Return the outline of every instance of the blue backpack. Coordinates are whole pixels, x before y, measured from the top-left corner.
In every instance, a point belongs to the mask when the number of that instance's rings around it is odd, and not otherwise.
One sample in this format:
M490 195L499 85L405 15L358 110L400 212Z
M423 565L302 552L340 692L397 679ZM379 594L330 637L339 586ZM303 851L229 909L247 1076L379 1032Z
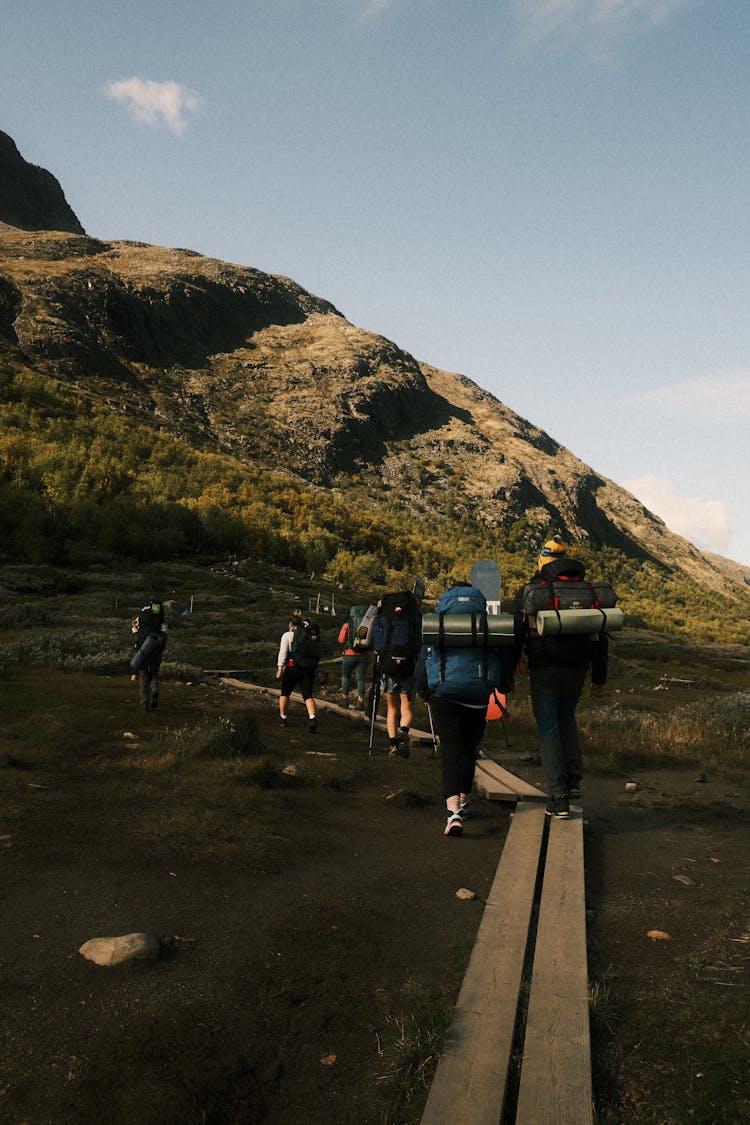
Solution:
M428 689L431 696L467 703L487 704L494 688L507 693L513 686L513 646L492 647L487 643L489 636L486 626L487 611L485 596L477 589L467 584L450 587L441 597L436 608L441 624L444 616L453 614L472 615L476 622L477 639L482 641L475 646L452 647L450 634L440 629L440 640L427 648L425 664Z
M421 617L418 600L410 590L384 595L378 603L378 612L372 624L372 645L379 658L379 672L401 680L412 677L421 643Z

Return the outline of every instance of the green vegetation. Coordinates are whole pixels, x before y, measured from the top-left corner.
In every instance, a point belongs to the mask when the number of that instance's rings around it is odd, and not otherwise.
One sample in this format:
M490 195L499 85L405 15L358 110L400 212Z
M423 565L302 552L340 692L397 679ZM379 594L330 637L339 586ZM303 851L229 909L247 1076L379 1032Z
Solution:
M372 591L409 582L415 573L424 574L434 595L453 578L465 577L474 561L489 556L500 564L506 598L529 576L540 533L521 519L504 528L489 528L470 513L455 479L444 494L442 517L429 519L389 493L371 470L339 480L333 490L319 488L288 471L242 462L229 452L203 450L115 407L112 403L41 374L9 365L0 376L0 525L3 529L0 561L68 568L80 574L91 567L113 567L127 559L134 565L232 557L323 577L338 586ZM730 598L702 588L682 572L631 556L609 545L574 544L594 576L609 578L616 586L629 621L665 631L747 645L750 595L737 586ZM109 650L104 636L97 666L106 669Z
M75 570L35 565L0 566L0 669L18 667L92 673L104 676L128 675L132 651L130 621L152 589L168 600L169 639L161 672L165 680L200 683L209 669L240 670L262 685L275 686L275 664L279 637L289 613L296 605L308 610L322 593L321 611L317 615L332 656L338 651L336 639L350 604L368 599L369 589L339 590L329 580L304 579L293 570L264 563L201 565L183 560L131 568ZM641 628L629 628L612 639L610 647L610 693L595 703L584 697L579 713L590 768L616 773L681 765L739 782L747 774L750 745L750 694L747 690L750 656L745 646L710 643ZM280 786L276 765L256 735L249 718L230 727L209 723L165 741L160 769L190 759L221 760L241 766L244 777L257 770L258 785ZM525 679L520 677L511 702L514 746L535 748L536 736ZM337 696L339 665L322 661L317 679L321 695ZM419 796L405 791L398 800L415 803Z

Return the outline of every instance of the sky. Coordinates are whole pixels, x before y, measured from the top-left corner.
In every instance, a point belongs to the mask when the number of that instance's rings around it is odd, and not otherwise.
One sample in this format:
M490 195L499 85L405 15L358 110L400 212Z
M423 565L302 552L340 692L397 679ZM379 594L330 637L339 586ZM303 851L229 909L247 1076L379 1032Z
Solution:
M217 4L144 0L3 0L0 42L0 123L26 159L53 172L88 234L184 248L288 277L332 303L354 324L386 336L420 360L467 376L639 499L694 544L750 566L750 490L746 487L750 395L750 0L219 0Z

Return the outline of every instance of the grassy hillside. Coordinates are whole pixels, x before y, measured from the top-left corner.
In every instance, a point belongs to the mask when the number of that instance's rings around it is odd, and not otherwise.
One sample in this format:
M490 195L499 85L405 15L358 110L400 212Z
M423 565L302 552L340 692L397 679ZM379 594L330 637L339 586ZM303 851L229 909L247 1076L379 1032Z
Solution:
M433 597L454 577L465 577L476 559L489 556L500 564L507 598L532 570L539 536L521 519L510 529L489 529L465 510L457 514L448 487L441 518L420 517L392 492L384 491L366 472L341 479L333 490L315 488L282 468L273 473L225 454L198 451L178 438L149 427L87 394L42 374L8 363L1 376L0 435L0 522L4 532L0 548L3 562L43 564L85 570L92 566L114 567L126 559L134 564L232 556L290 570L300 576L315 573L336 587L371 591L406 584L416 572L425 575ZM575 552L585 558L593 575L613 580L629 619L658 629L746 645L750 595L735 587L732 599L701 587L681 571L630 557L615 548L573 543Z

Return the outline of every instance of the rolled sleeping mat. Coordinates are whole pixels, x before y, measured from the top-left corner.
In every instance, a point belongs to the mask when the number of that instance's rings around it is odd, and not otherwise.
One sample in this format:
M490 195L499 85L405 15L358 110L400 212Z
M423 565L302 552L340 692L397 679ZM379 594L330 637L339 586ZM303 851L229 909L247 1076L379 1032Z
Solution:
M537 630L540 636L549 636L571 634L590 634L603 632L608 633L621 629L624 625L624 615L622 610L616 607L603 609L578 609L546 610L536 613Z
M510 614L488 615L464 613L446 614L429 613L422 616L422 640L424 645L438 645L442 643L444 647L475 647L484 645L486 636L487 644L491 647L501 647L514 644L514 616ZM441 616L443 625L442 638L440 627Z
M149 662L150 658L163 648L166 642L166 634L161 632L152 632L146 638L131 660L130 665L134 671L138 671Z

